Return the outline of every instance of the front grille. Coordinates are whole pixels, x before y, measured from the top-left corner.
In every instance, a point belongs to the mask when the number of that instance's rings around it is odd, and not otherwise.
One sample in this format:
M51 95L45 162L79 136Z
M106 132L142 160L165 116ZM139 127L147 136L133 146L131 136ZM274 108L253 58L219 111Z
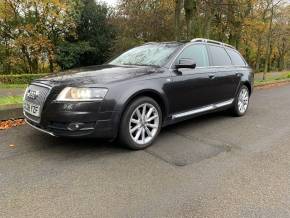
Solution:
M40 107L40 115L42 111L46 100L50 92L51 88L47 86L45 86L41 84L35 84L37 83L33 84L32 84L28 87L24 97L24 100L30 103L41 106ZM40 118L38 117L36 117L26 112L24 112L25 116L33 121L38 123L40 122ZM27 94L31 91L38 94L36 95L35 96Z

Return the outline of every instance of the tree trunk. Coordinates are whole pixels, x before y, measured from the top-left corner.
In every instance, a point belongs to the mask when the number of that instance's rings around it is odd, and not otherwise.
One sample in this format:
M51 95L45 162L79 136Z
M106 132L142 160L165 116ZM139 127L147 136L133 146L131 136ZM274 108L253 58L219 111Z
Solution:
M25 59L26 58L28 65L27 67L29 71L29 73L33 73L33 61L30 57L25 47L23 46L22 45L22 49L21 49L23 54L24 54Z
M192 28L193 24L192 24L194 13L195 15L196 9L196 0L184 0L184 4L185 14L187 30L187 38L188 40L191 39L192 35Z
M211 24L213 17L212 6L211 1L207 1L209 2L205 2L206 10L205 17L203 36L206 38L210 38L210 34Z
M179 41L181 37L180 20L181 14L182 4L183 0L175 0L175 37L177 41Z
M263 76L263 80L267 79L266 78L266 73L268 72L269 68L268 69L270 58L270 47L272 32L273 15L274 13L274 5L272 5L270 19L269 29L268 31L267 40L266 51L265 64Z
M54 62L51 54L49 52L48 60L49 58L49 67L50 73L53 73L54 71Z
M191 10L187 10L186 8L185 13L185 17L186 21L187 33L186 31L187 35L185 36L187 36L187 40L190 40L192 35L192 18L193 14Z
M258 42L257 48L256 61L255 72L260 72L260 67L261 53L261 37L259 37L258 40L257 44Z

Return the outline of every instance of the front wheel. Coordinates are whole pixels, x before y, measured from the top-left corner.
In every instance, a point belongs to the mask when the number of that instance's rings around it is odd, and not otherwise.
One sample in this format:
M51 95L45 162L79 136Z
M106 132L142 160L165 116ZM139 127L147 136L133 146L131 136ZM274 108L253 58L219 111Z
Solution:
M244 85L242 85L239 90L235 99L234 103L233 112L235 116L242 116L246 114L249 104L249 100L250 96L248 87Z
M156 138L160 131L162 122L162 113L160 107L156 101L151 98L147 97L141 97L132 102L127 108L124 113L121 121L119 138L126 146L132 149L137 150L143 149L151 145Z

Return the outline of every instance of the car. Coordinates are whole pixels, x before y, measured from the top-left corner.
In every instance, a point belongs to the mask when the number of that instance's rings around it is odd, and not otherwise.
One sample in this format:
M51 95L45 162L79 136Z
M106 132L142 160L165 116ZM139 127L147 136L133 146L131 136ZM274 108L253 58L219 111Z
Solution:
M235 116L242 116L246 114L249 104L249 100L253 90L253 71L239 52L233 47L227 44L212 40L199 38L186 42L150 42L131 49L103 65L80 68L35 80L29 85L24 95L24 115L27 123L38 130L53 136L66 137L90 137L112 139L118 139L125 145L134 150L143 149L151 145L157 137L162 127L204 114L222 110L231 110Z

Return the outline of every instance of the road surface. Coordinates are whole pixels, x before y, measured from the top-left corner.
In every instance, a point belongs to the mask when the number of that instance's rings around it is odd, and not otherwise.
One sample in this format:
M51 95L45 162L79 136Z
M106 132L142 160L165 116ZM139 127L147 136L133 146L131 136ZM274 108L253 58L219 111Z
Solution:
M235 118L225 113L213 114L190 120L164 129L156 143L145 151L129 151L115 144L99 140L53 138L38 132L25 125L0 132L0 217L167 217L290 217L290 85L280 87L255 91L248 113L245 117Z

